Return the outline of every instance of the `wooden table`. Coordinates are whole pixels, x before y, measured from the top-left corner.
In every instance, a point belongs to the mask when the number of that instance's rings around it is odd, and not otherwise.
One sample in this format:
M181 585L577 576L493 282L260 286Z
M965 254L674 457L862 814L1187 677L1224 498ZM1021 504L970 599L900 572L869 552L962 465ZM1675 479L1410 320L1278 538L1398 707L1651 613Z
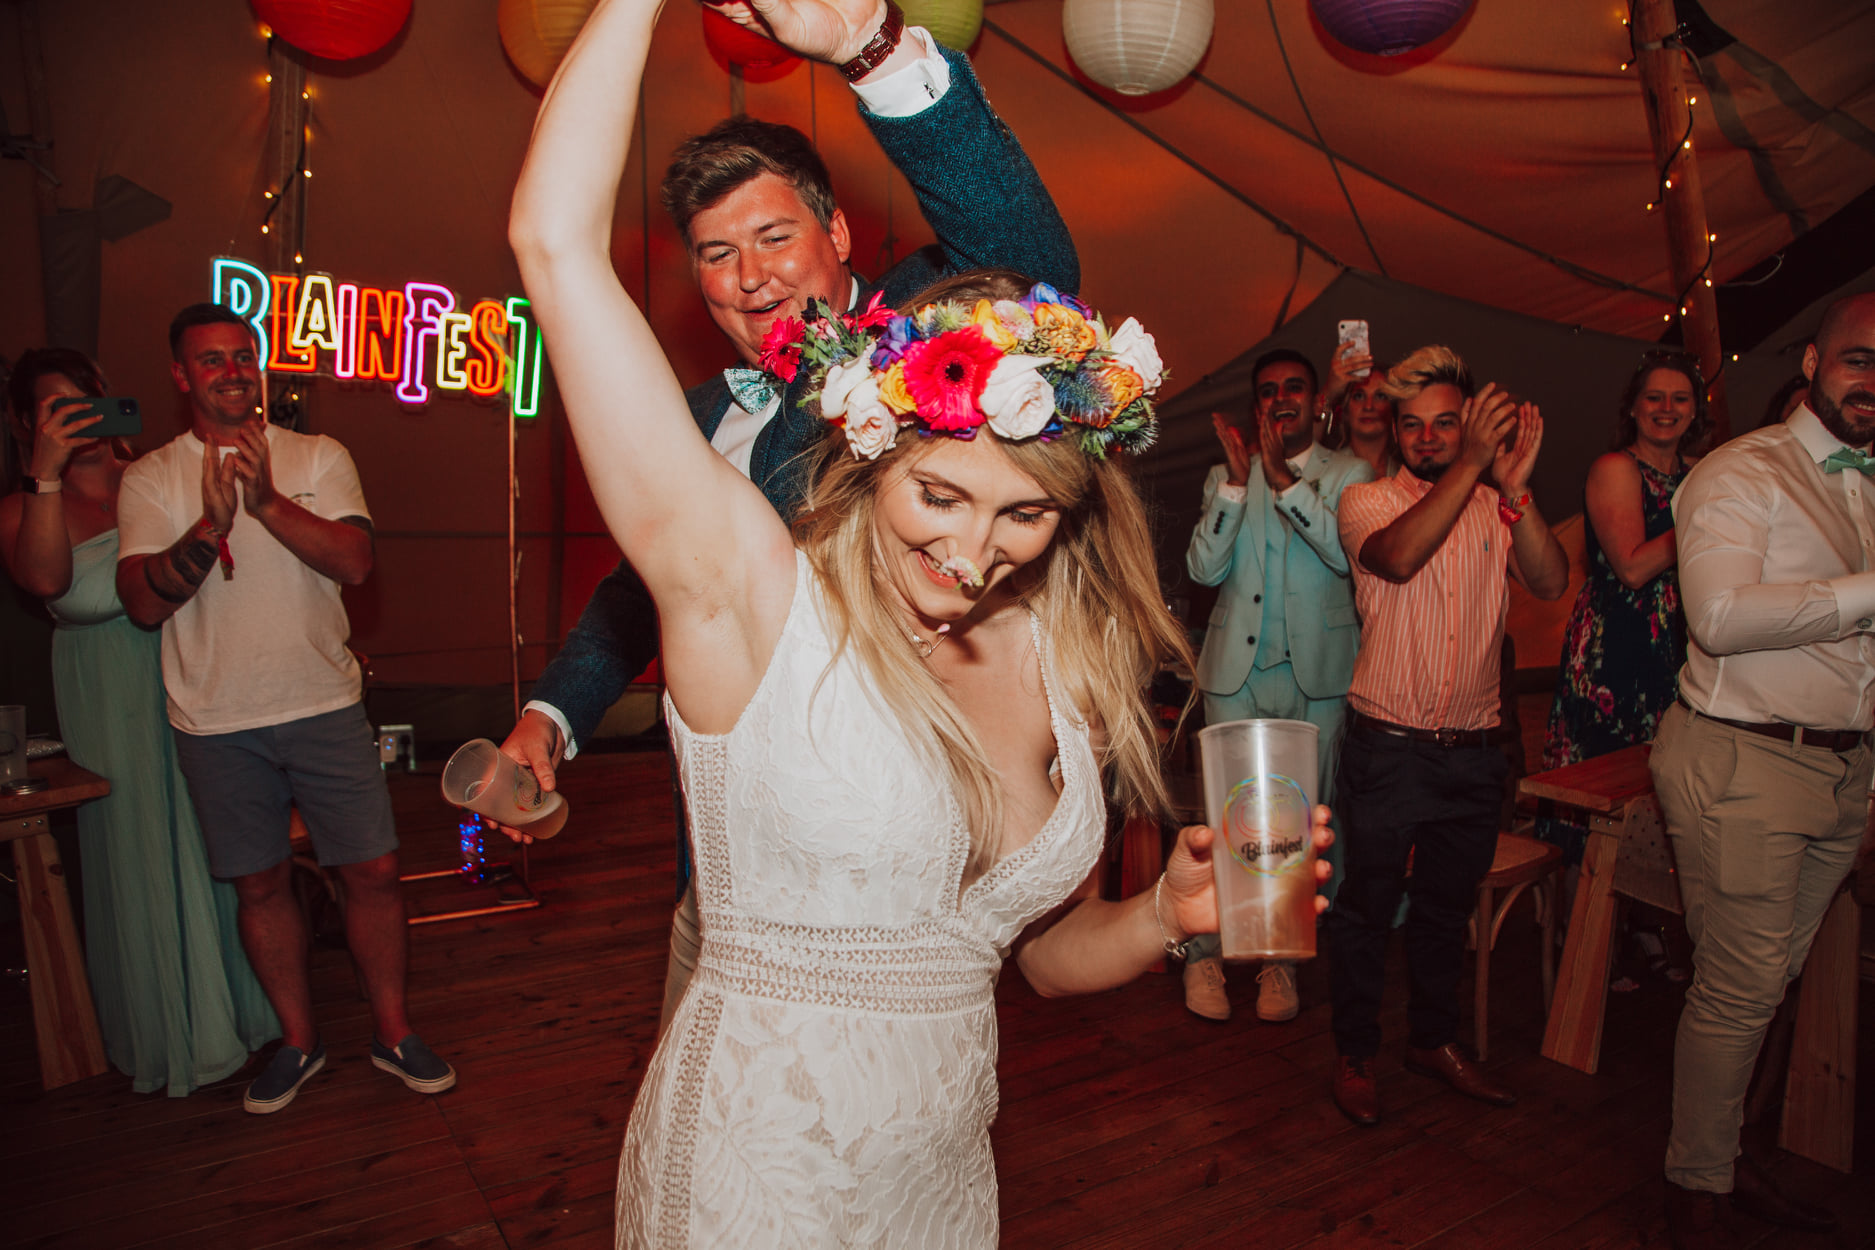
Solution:
M1588 834L1569 929L1542 1046L1542 1055L1591 1074L1597 1071L1619 896L1639 900L1678 914L1683 912L1670 845L1648 767L1650 746L1645 744L1521 779L1520 797L1552 800L1587 817ZM1822 923L1804 970L1781 1132L1784 1148L1848 1172L1852 1155L1860 912L1849 893L1839 894Z
M50 813L107 795L111 783L62 757L31 763L31 776L49 781L47 790L19 796L0 794L0 841L10 842L17 874L36 1039L44 1089L51 1089L105 1072L107 1064L58 850L50 831Z

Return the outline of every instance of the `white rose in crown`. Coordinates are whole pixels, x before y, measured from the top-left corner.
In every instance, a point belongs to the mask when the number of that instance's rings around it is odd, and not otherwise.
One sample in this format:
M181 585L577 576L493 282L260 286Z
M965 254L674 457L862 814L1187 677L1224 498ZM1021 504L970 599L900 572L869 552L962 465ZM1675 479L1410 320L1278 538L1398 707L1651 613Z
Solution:
M844 427L849 446L856 458L875 459L895 444L899 418L885 404L880 395L876 376L868 373L846 393L844 399Z
M827 372L820 396L820 405L823 416L828 419L843 418L846 414L853 392L868 379L871 372L869 355L862 355L831 367Z
M1054 418L1055 402L1053 388L1039 370L1051 362L1047 357L1009 354L997 363L986 382L979 404L991 429L1001 437L1016 440L1034 437Z
M1119 363L1133 370L1143 381L1149 393L1161 384L1164 367L1153 337L1134 318L1128 317L1111 336L1107 348Z

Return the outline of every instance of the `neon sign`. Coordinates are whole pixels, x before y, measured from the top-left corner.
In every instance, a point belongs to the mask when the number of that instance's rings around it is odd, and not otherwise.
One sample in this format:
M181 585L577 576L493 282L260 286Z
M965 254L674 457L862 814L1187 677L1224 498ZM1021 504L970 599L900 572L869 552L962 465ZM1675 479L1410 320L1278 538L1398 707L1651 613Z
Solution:
M486 398L508 393L513 416L524 418L538 414L544 355L539 331L526 298L483 299L465 307L450 288L420 280L385 289L338 282L329 274L269 274L243 260L219 256L212 263L212 299L247 321L254 331L260 356L269 370L393 384L395 398L404 405L427 405L434 390Z

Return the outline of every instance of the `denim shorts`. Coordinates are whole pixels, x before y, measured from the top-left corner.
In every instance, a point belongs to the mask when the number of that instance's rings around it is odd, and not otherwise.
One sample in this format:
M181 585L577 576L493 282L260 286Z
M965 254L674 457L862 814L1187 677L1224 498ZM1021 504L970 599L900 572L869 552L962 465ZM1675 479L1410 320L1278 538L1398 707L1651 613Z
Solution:
M255 874L289 858L289 812L296 804L305 822L320 865L331 866L364 862L398 849L388 791L363 703L277 725L213 735L196 735L174 730L179 760L202 829L212 875L225 879Z

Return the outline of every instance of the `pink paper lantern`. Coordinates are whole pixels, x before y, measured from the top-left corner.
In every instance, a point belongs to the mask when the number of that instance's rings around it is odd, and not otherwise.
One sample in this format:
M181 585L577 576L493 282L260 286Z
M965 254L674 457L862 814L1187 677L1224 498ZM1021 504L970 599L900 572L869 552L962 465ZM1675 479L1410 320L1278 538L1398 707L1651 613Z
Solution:
M1325 29L1338 41L1359 52L1383 56L1400 55L1438 39L1453 27L1469 8L1473 0L1310 0L1310 6Z
M405 25L411 12L412 0L249 0L254 13L280 38L314 57L332 60L347 60L366 56L385 47Z

